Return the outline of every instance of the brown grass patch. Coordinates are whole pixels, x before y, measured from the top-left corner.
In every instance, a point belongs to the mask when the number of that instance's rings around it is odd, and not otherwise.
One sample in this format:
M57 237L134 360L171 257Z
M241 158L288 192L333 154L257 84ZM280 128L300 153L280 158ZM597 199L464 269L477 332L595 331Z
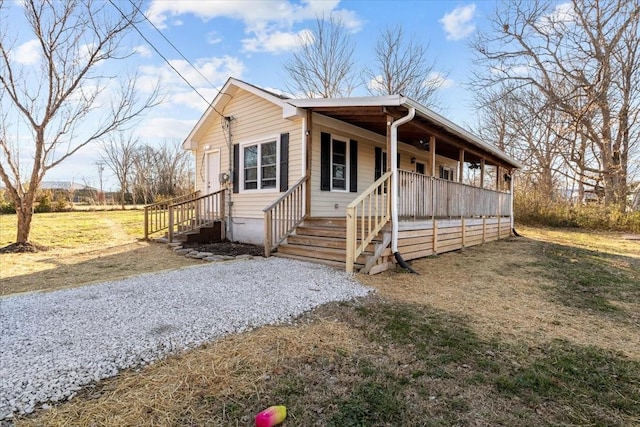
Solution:
M0 295L39 291L48 291L85 285L93 283L120 279L139 274L185 267L203 263L200 261L176 255L163 244L144 242L133 242L100 249L87 248L75 249L52 249L46 252L13 254L4 254L0 256L1 267L0 272Z
M591 345L620 352L640 361L640 336L637 331L640 324L640 305L636 302L621 302L633 318L627 325L619 321L555 303L549 299L546 287L551 286L550 280L543 275L536 263L539 251L545 249L538 241L527 238L515 238L469 249L463 252L449 253L413 262L413 267L420 275L393 272L387 272L373 276L360 275L359 279L365 284L376 288L387 298L408 303L427 305L458 315L470 316L475 329L483 338L495 337L508 342L529 342L541 344L553 339L564 339L579 345Z
M83 395L65 404L42 413L37 418L17 420L16 426L89 426L103 426L200 425L208 417L225 417L224 413L207 414L206 409L213 399L228 399L231 403L235 397L245 394L262 395L268 391L271 376L276 375L287 365L309 358L336 356L336 349L341 349L343 356L352 353L360 344L362 339L343 323L328 319L320 319L312 323L302 322L298 325L267 327L243 334L228 337L176 357L171 357L138 371L125 372L112 379L86 390ZM196 413L200 422L195 424L186 421Z

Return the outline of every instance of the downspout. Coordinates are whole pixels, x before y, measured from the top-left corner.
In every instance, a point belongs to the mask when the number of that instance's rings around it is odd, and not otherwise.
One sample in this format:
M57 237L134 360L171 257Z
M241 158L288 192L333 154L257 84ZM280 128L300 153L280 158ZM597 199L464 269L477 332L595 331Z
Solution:
M233 221L232 216L233 202L232 198L233 194L233 178L234 174L233 163L233 149L231 129L231 120L234 119L230 116L224 116L225 123L228 136L227 140L228 144L229 175L231 183L231 191L228 192L228 198L227 196L228 204L228 235L227 237L229 241L233 241Z
M399 193L397 162L398 127L412 120L415 116L415 108L411 106L407 115L395 121L391 125L391 169L392 173L391 180L392 193L391 210L392 232L392 252L396 260L400 266L408 270L412 273L417 274L404 260L398 251L398 207Z

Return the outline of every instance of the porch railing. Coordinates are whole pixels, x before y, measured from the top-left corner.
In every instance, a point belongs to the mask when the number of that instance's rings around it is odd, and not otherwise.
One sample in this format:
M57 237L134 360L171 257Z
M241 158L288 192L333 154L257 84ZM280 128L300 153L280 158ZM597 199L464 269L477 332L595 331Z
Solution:
M388 172L383 175L358 197L349 204L346 209L346 272L353 272L355 261L358 257L373 240L387 223L390 219L391 215L391 208L390 199L384 189L391 189L391 172Z
M296 228L308 215L304 208L305 202L305 195L304 188L309 177L305 176L300 179L287 191L283 195L270 205L263 209L264 217L265 234L264 238L265 256L268 257Z
M144 225L144 237L146 241L150 235L169 229L169 206L189 200L196 199L201 192L197 191L186 195L181 196L171 199L145 206Z
M202 196L169 205L168 209L169 213L168 241L172 242L176 233L186 233L197 230L201 227L212 224L215 220L224 220L225 216L225 189Z
M422 175L412 172L401 170L399 174L399 217L423 218L434 216L439 218L446 217L499 216L510 216L510 193L476 187L460 183Z

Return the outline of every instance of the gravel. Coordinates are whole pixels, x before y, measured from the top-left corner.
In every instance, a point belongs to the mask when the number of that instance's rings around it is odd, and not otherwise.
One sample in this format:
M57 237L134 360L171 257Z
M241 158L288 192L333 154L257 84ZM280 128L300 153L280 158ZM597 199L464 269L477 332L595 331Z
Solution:
M325 266L277 258L268 258L206 265L133 277L127 279L78 288L0 298L0 420L32 412L39 406L47 408L49 403L71 399L84 385L116 375L122 369L144 366L169 354L189 349L228 334L241 332L263 325L285 322L319 305L366 295L370 290L360 285L348 274Z

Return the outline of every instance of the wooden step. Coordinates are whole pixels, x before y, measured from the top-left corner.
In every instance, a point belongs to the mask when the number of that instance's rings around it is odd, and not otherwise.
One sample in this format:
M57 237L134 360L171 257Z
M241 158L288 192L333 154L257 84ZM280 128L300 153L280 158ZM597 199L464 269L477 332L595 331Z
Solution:
M309 235L292 235L287 238L287 244L292 244L308 246L323 247L346 250L346 240L342 238L337 238ZM375 241L368 245L365 251L374 253L375 249Z
M312 217L306 218L303 222L303 226L316 227L333 227L342 228L346 229L346 217Z
M345 262L335 261L316 258L308 258L308 257L289 254L278 252L271 254L276 257L292 259L320 264L326 265L337 268L344 271L345 267ZM360 269L365 265L361 264L354 264L355 269L358 270Z
M342 238L336 238L312 235L292 235L287 238L287 244L291 244L309 246L322 247L346 250L346 240Z
M322 259L333 261L345 262L346 258L346 254L345 250L331 248L290 244L280 245L278 249L279 253L284 254L295 255L309 258ZM371 253L362 253L355 262L363 265L366 261L366 257Z
M332 237L346 239L346 229L334 227L299 226L296 230L296 235L304 235L324 237Z
M331 217L327 218L323 217L311 217L304 220L302 225L305 226L312 227L341 228L346 230L346 217ZM362 223L362 219L358 218L356 222L356 226L360 227ZM368 221L365 221L365 224L368 224Z

